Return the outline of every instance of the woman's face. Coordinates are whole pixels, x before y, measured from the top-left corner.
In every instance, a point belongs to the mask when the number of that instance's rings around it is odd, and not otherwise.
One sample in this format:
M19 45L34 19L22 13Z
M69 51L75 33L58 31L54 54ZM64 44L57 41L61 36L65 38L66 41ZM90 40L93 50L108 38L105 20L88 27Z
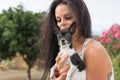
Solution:
M55 12L55 16L57 23L57 24L60 29L64 29L69 28L69 26L73 23L71 22L75 21L75 18L73 14L72 10L69 9L68 5L64 4L60 4L56 7Z

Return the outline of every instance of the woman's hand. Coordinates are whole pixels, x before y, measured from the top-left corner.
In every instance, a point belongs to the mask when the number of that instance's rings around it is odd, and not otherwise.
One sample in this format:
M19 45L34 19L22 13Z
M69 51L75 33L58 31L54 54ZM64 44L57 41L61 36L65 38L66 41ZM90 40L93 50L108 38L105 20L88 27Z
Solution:
M54 80L65 80L66 79L67 71L69 70L70 66L69 64L68 66L68 64L64 66L64 64L67 60L69 56L70 55L65 54L64 56L63 53L59 53L57 57L56 56L57 69L56 68L55 73L56 73L53 79Z
M63 53L59 53L58 56L56 57L57 68L59 72L61 73L61 72L66 71L69 69L69 66L67 65L67 67L64 67L64 65L67 60L68 59L69 55ZM63 67L64 67L64 68Z
M66 80L66 78L67 72L65 72L60 75L58 76L60 77L56 77L55 74L52 80Z

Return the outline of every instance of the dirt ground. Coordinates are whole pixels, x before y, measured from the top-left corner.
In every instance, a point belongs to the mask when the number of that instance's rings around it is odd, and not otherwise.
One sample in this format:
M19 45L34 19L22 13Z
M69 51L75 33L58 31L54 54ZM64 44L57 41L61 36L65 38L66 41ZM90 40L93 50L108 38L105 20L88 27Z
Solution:
M27 75L26 71L15 70L11 70L9 71L0 71L0 80L27 80ZM39 78L39 74L40 75L38 71L32 71L32 80L40 80Z
M22 56L18 53L17 56L18 57L16 57L11 60L4 60L0 62L0 80L27 80L27 69L28 69L27 65L24 61ZM43 72L41 68L41 70L37 70L39 69L38 66L39 68L38 64L39 66L39 60L37 61L36 62L32 68L31 70L31 74L32 80L40 80L41 76L42 71ZM42 63L44 62L40 63L40 64L44 64Z

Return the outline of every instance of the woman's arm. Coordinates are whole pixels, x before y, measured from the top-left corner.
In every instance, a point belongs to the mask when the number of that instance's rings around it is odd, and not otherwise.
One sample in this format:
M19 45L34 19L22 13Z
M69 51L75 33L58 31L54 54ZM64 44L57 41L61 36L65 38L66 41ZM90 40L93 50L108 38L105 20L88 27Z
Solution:
M86 80L109 80L108 77L112 70L112 66L110 58L107 52L103 46L99 43L96 41L91 41L87 46L85 50L84 61L85 59L86 69Z

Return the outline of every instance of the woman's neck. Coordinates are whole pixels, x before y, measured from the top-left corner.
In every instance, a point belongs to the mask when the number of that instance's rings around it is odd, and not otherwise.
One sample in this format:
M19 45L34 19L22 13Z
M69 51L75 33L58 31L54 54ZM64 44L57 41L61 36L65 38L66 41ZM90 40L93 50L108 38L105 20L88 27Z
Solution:
M73 46L76 52L77 51L78 52L80 48L81 48L85 40L85 38L84 37L80 37L80 38L76 36L73 37L73 43L72 41L73 45Z

